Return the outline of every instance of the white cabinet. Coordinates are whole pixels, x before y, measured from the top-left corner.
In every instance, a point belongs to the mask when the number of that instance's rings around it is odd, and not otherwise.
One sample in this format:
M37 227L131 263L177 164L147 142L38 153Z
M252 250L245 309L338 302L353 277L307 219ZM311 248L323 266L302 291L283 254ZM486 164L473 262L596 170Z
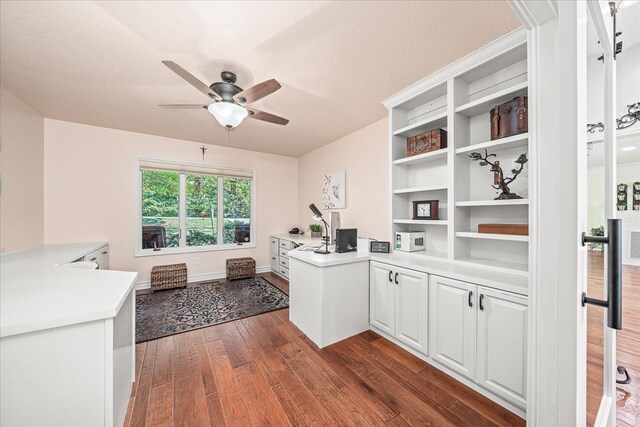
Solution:
M430 335L431 339L430 344L433 359L464 376L475 381L476 359L476 310L475 303L478 286L459 281L431 275Z
M479 385L519 407L524 409L526 405L527 328L528 308L527 299L512 293L496 290L452 279L432 275L430 285L430 316L429 323L430 349L433 360L474 381Z
M371 325L390 335L395 335L395 299L396 291L393 282L393 275L392 266L375 262L370 262L370 321Z
M422 272L397 267L371 261L370 270L370 323L381 331L390 335L412 348L424 354L428 354L427 344L428 318L428 275Z
M479 302L478 309L477 382L482 386L520 407L525 409L526 403L527 330L528 307L526 299L507 293L485 288L479 287Z
M109 269L109 245L107 245L89 254L84 256L84 261L94 262L98 265L98 269L102 269L105 270Z

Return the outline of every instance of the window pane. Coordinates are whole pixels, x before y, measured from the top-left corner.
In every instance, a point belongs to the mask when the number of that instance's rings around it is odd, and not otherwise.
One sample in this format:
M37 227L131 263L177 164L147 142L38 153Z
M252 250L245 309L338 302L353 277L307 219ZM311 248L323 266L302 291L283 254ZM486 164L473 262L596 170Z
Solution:
M224 178L224 224L223 239L225 244L232 243L246 243L250 241L251 188L251 179L239 178Z
M179 247L179 191L180 183L179 174L172 172L150 171L144 170L142 174L142 249L170 247Z
M187 237L186 235L187 246L200 246L213 245L217 244L217 183L218 177L209 175L204 175L186 174L186 223Z

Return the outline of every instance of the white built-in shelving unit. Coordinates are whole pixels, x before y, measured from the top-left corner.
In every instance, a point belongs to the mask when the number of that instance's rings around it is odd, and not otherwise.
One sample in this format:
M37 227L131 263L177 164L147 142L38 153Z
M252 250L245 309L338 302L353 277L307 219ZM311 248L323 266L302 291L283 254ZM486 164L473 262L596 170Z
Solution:
M384 103L389 110L390 126L392 237L399 231L422 231L426 233L426 251L413 252L411 256L443 259L480 268L528 276L529 236L478 233L478 224L487 223L528 224L530 212L528 163L520 175L509 187L524 199L494 200L498 192L492 188L493 172L470 159L469 154L475 151L494 153L508 177L514 160L522 153L529 155L529 134L525 133L495 140L490 139L490 112L493 107L519 96L527 96L529 84L526 37L525 31L516 31L387 99ZM447 148L407 158L406 138L437 128L447 129ZM439 200L439 220L412 220L412 201ZM529 128L533 126L529 116Z

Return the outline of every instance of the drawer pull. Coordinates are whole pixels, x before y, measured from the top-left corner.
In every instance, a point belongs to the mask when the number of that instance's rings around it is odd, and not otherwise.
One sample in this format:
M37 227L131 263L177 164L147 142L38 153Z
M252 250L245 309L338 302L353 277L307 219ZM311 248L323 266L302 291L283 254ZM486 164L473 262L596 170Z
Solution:
M101 255L104 255L109 254L107 253L109 252L105 251L101 253L103 254Z

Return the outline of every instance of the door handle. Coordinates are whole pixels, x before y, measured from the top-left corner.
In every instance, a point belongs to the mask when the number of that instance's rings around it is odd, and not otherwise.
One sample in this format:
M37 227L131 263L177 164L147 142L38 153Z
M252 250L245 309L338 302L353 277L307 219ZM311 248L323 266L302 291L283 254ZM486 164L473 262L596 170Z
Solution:
M469 307L473 307L472 300L472 295L473 295L472 291L469 291L468 294L468 305Z
M607 245L607 279L608 285L607 300L603 300L587 297L586 292L582 292L582 306L589 304L595 305L607 308L607 323L609 328L620 330L622 329L622 267L621 256L622 236L621 219L607 219L607 226L608 236L588 236L583 231L582 236L582 247L587 243L602 243Z
M480 294L479 299L479 308L482 312L484 310L483 301L484 295L482 294Z
M388 279L390 283L391 281L392 283L392 271L389 271Z
M394 280L396 285L399 284L398 279L398 274L396 271Z

